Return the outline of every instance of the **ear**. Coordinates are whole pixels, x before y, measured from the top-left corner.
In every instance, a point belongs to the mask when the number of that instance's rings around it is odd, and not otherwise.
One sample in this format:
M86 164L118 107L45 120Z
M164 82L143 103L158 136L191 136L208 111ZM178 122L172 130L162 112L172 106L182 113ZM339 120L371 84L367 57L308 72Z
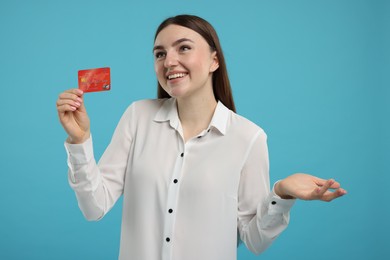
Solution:
M210 72L215 72L219 67L219 61L217 56L217 52L215 50L212 54L212 60L213 60L210 67Z

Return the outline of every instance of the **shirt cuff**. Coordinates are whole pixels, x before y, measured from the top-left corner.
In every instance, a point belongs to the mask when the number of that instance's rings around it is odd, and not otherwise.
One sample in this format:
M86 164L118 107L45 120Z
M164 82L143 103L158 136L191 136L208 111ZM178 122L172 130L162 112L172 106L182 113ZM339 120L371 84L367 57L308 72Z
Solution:
M274 188L273 188L267 200L268 204L269 213L270 215L274 215L278 214L285 213L289 212L291 208L294 204L296 201L296 199L283 199L275 193Z
M93 153L92 136L90 136L84 143L78 144L72 144L65 142L64 145L68 156L68 160L70 164L77 165L84 164L88 163L92 158L93 160Z

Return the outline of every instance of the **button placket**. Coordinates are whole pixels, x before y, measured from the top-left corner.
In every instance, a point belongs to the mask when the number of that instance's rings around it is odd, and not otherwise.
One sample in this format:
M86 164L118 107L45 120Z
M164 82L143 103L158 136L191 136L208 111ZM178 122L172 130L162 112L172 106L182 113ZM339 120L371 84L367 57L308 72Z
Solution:
M176 160L172 176L171 182L169 183L165 217L164 230L164 241L162 250L163 252L163 259L166 260L171 259L172 249L174 242L173 236L175 225L176 215L176 211L179 193L181 173L182 172L183 164L185 156L185 147L183 147L182 152L180 152Z

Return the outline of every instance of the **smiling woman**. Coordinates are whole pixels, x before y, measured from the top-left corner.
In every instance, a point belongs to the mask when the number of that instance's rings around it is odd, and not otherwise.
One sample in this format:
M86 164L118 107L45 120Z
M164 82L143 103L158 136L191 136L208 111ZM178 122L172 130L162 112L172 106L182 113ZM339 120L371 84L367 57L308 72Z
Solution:
M154 44L155 68L158 84L158 99L137 101L130 105L120 120L110 143L98 164L94 160L89 118L82 98L84 93L77 89L68 90L58 96L57 107L60 120L69 137L65 145L69 156L68 160L70 185L76 193L80 208L88 220L99 220L112 208L120 196L124 195L120 254L119 259L208 260L236 260L238 237L253 252L258 254L265 250L286 227L289 221L289 212L296 199L330 201L347 193L333 180L325 180L306 174L294 174L276 183L270 191L268 153L265 132L258 126L236 113L222 50L216 33L208 22L196 16L182 15L166 19L157 30Z
M180 15L166 19L161 23L156 32L155 37L155 41L161 31L169 25L177 25L191 30L199 34L208 45L210 49L210 52L215 52L218 63L218 70L214 71L212 79L213 91L216 99L221 101L225 106L234 112L236 111L231 89L230 82L222 49L217 33L214 29L208 22L201 18L196 16ZM158 89L158 98L170 98L169 94L165 91L164 91L159 82L157 83Z
M160 31L156 38L154 50L155 56L155 70L160 85L169 96L177 98L178 102L185 102L190 98L197 102L195 99L207 97L214 99L214 107L216 103L214 96L212 85L212 77L213 73L219 66L218 59L216 55L216 51L212 51L207 43L200 34L188 28L176 25L170 25Z

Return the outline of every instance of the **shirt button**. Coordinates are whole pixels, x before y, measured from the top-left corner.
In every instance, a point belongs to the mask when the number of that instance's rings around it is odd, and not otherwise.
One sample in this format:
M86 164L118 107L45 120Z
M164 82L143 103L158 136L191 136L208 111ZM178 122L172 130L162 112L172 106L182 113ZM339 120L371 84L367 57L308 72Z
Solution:
M276 204L276 201L272 201L271 204L274 205Z
M175 179L172 181L176 184L178 181L179 180Z
M179 156L183 157L184 155L184 153L180 153L182 154Z
M166 239L166 242L170 242L170 238L168 236Z
M169 209L168 212L171 213L174 211L171 209Z

